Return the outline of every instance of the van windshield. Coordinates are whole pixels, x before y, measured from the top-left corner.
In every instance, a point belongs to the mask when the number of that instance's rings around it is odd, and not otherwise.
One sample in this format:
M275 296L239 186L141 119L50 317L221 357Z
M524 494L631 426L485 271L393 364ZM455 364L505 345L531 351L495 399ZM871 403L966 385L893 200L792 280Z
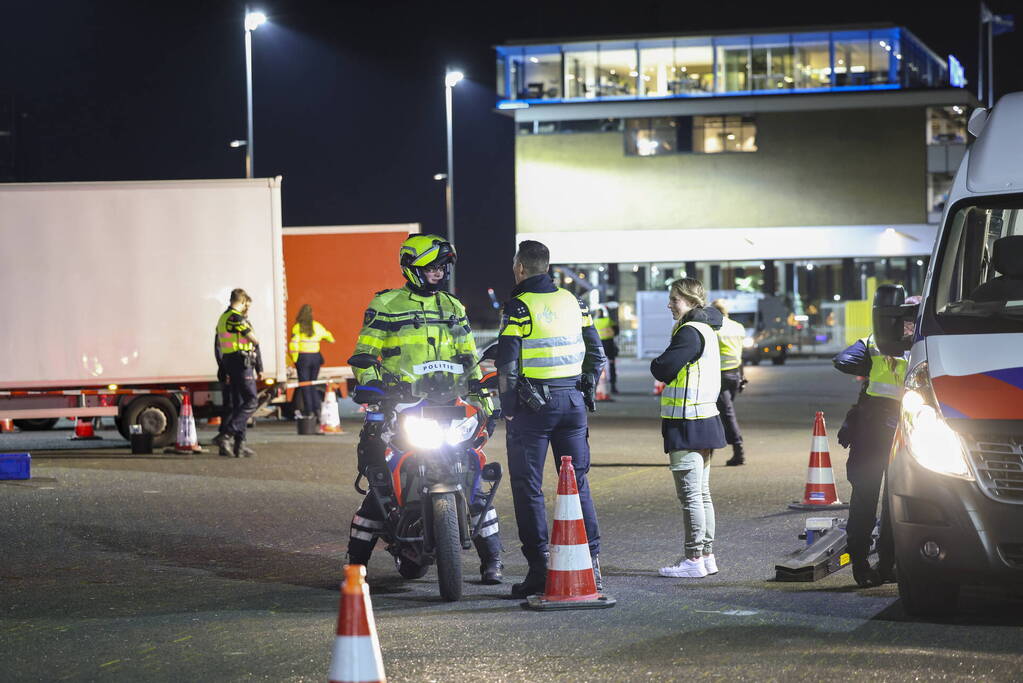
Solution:
M944 333L975 333L1023 331L1023 199L1016 197L1010 199L988 200L984 203L962 205L951 215L933 276L931 298L937 323Z

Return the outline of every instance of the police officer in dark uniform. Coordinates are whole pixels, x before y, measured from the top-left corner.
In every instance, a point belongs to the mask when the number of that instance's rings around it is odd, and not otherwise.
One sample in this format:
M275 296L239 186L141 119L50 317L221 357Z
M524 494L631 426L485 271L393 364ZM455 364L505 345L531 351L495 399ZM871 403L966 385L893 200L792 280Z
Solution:
M548 446L552 447L558 469L562 455L572 457L597 588L602 589L598 558L600 534L587 480L590 459L586 407L592 408L595 384L605 363L602 345L586 306L567 291L557 287L549 275L549 249L537 241L522 241L512 265L517 284L504 308L496 360L502 409L506 422L509 473L522 550L530 567L524 582L512 585L512 597L520 598L544 592L548 561L548 533L542 479Z
M223 421L213 442L222 456L251 457L256 454L246 443L246 429L248 420L258 407L256 376L262 369L257 340L246 316L251 304L251 297L241 288L231 291L230 307L219 317L216 330L220 354L220 367L228 379L232 409L229 418Z

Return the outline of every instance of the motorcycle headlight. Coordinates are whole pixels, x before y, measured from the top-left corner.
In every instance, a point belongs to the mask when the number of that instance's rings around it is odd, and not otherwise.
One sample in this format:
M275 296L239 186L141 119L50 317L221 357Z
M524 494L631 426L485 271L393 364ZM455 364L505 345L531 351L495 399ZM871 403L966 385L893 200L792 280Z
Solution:
M475 414L455 423L449 428L446 436L446 440L449 445L456 445L471 438L477 429L479 423L477 415Z
M440 447L444 441L444 433L436 420L412 416L408 416L404 421L403 429L405 436L411 445L419 449L432 450Z
M968 466L961 437L950 428L938 410L938 405L929 379L927 363L922 361L907 377L906 390L901 401L900 429L911 456L922 466L937 473L972 480L973 476Z

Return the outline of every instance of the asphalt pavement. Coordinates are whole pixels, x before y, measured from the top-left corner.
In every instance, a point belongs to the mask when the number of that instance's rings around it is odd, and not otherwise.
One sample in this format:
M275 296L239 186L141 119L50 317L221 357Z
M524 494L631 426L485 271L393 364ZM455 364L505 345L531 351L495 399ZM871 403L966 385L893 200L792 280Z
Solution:
M725 468L728 451L716 452L711 483L718 518L715 550L721 573L701 580L660 578L655 571L681 555L681 511L661 448L656 400L643 361L621 360L622 392L591 419L591 485L600 520L605 590L619 601L614 609L537 614L508 598L509 584L525 575L507 481L497 494L507 580L504 586L479 585L475 553L464 553L465 597L457 604L440 601L433 569L422 580L401 581L387 553L378 549L369 567L371 592L386 673L391 681L679 680L700 677L747 680L1019 680L1023 666L1023 599L981 587L965 591L959 617L931 623L906 617L893 584L861 591L847 569L812 584L773 582L775 562L804 543L796 537L809 514L786 509L803 492L814 411L825 411L839 496L848 499L844 452L833 437L858 387L821 360L746 368L751 383L737 404L746 437L748 465ZM68 442L69 431L0 434L0 452L31 451L33 479L0 485L0 680L249 681L325 681L333 642L348 523L360 497L353 489L358 420L346 416L343 435L298 437L293 423L259 422L248 438L259 454L253 459L220 458L212 448L201 454L132 456L107 421L97 442ZM489 459L505 462L503 428L486 447ZM551 458L545 482L552 505L556 481ZM203 444L214 433L200 425Z

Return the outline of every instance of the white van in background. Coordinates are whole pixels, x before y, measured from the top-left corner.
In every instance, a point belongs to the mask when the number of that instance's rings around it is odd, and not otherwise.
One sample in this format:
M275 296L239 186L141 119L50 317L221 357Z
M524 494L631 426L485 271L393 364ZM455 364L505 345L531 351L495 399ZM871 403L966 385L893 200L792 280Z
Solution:
M968 127L977 138L963 160L955 178L918 307L904 305L906 293L893 284L880 287L874 301L874 333L881 351L895 356L912 347L899 425L888 470L888 493L895 544L899 590L905 611L911 615L936 616L955 612L961 584L1023 584L1023 96L1022 92L1004 96L991 112L976 110ZM903 342L903 320L916 320L914 339Z

